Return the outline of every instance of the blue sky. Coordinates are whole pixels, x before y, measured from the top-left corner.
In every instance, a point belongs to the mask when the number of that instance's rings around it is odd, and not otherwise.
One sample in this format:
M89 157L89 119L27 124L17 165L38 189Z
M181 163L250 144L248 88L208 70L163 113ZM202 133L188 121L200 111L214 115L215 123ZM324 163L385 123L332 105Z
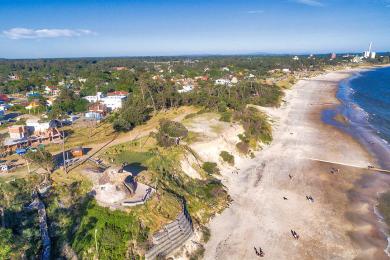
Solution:
M228 0L91 0L30 0L0 0L0 57L11 58L65 57L164 55L197 54L233 54L259 52L276 53L315 53L364 51L370 41L374 41L374 49L378 51L390 51L390 0L238 0L234 1Z

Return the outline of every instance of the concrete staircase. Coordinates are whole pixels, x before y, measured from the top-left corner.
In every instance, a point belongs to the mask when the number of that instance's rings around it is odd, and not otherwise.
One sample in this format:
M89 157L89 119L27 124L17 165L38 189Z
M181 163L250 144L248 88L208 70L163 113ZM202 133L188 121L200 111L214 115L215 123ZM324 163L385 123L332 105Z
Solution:
M153 235L153 247L146 252L145 257L147 259L156 259L159 257L163 257L167 255L182 245L191 237L193 233L193 229L192 222L191 218L184 205L183 210L174 221L164 226L162 230Z

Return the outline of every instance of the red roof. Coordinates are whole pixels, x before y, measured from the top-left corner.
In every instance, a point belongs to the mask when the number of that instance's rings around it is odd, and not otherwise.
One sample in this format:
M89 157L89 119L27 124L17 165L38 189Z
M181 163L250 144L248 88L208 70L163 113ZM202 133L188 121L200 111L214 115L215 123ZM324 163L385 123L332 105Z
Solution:
M114 96L123 95L127 96L129 93L125 91L113 91L115 92L110 92L106 94L109 96Z
M0 101L6 102L10 101L9 100L8 96L4 94L0 94Z

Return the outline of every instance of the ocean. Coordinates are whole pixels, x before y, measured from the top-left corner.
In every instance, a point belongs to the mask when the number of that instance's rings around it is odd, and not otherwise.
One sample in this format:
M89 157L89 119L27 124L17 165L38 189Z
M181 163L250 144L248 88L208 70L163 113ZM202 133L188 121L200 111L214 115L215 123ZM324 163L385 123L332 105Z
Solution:
M351 77L340 82L339 88L337 94L337 98L341 101L341 105L334 110L324 111L326 118L330 118L338 113L344 116L347 120L347 125L341 123L334 120L328 123L333 124L357 138L361 144L365 146L378 160L382 168L390 170L390 67L384 67L363 71L355 74Z

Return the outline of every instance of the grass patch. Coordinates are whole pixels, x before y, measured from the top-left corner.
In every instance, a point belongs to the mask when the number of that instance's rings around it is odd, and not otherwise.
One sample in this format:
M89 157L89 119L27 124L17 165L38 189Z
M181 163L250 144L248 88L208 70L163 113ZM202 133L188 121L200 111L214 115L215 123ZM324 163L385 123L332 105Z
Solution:
M215 174L219 174L220 173L220 169L219 171L217 164L213 162L204 162L202 166L202 168L207 174L211 175Z
M224 161L231 165L234 165L234 156L230 154L230 153L226 151L222 151L220 154L220 156L223 160Z

